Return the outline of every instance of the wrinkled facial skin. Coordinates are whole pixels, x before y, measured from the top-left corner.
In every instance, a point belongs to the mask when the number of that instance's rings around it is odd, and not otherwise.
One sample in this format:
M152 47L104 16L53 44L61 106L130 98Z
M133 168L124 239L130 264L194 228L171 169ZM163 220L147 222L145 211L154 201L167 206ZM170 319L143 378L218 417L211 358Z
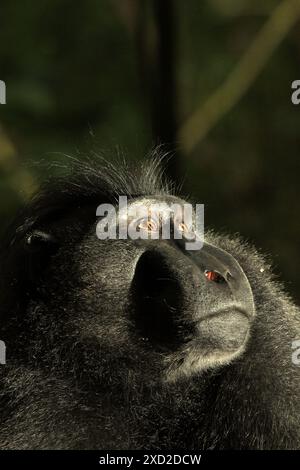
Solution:
M120 364L142 377L161 382L173 382L229 363L242 354L247 344L255 311L251 287L241 266L230 254L207 241L201 250L189 251L185 249L185 239L172 240L97 240L94 225L78 247L70 247L54 259L46 278L52 278L54 282L47 286L48 309L50 303L59 323L64 319L61 329L70 339L70 329L78 340L71 345L72 352L67 355L77 355L80 364L86 360L84 367L80 366L79 375L88 373L90 381L97 373L110 376L120 370ZM107 354L112 357L117 370L110 369L106 371L102 360ZM99 354L100 371L94 368L94 357ZM82 349L87 350L87 344L94 352L82 353ZM182 203L180 199L170 198L170 202ZM217 273L217 277L210 278L209 273ZM143 224L142 229L147 230L149 226ZM154 226L150 224L150 232Z

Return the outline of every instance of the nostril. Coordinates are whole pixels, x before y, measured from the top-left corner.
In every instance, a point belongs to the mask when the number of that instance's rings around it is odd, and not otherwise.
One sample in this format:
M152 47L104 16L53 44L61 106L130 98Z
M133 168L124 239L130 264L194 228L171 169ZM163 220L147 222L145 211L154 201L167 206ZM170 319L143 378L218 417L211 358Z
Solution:
M204 274L207 279L207 280L218 283L224 283L226 282L224 277L218 272L214 270L205 270ZM227 274L226 277L227 279Z
M181 282L177 275L172 271L169 260L159 252L149 251L142 255L137 264L131 288L133 315L132 319L135 326L136 330L141 336L160 349L172 349L177 347L179 340L181 303L182 301Z

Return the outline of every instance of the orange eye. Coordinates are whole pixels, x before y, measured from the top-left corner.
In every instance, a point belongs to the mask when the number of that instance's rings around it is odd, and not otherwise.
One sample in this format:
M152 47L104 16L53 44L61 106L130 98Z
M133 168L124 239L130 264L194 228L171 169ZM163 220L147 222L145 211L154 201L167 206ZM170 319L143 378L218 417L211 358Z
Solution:
M182 232L187 232L189 231L187 225L183 222L181 222L178 226L178 230Z
M206 278L210 281L217 282L215 283L220 283L224 282L224 278L216 271L210 270L206 270L204 273Z
M150 232L156 231L158 230L158 226L157 221L153 219L146 218L141 220L140 221L137 225L138 229L143 230Z

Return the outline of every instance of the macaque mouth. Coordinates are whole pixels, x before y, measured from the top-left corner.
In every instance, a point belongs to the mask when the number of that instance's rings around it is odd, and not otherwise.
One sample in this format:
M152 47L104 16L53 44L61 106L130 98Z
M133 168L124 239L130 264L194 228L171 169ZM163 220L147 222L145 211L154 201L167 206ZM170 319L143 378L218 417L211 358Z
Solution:
M137 264L131 288L131 293L133 308L133 324L140 337L149 342L157 351L169 351L176 350L182 344L185 331L188 327L182 323L182 312L183 308L182 301L182 289L179 281L167 264L165 259L157 252L148 251L141 256Z
M248 311L238 305L232 304L233 305L229 305L225 308L224 308L213 310L204 316L199 319L199 323L200 323L207 320L207 319L220 318L228 314L236 315L237 316L244 317L249 320L251 320L251 316L250 316Z

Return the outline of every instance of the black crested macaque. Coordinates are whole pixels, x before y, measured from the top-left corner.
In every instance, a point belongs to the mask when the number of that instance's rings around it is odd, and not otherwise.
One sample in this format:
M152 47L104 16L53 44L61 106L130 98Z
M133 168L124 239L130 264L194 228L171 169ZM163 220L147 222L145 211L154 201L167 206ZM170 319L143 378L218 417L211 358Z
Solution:
M1 243L0 338L6 345L6 365L0 365L0 449L300 449L300 368L292 359L292 343L300 339L300 311L272 276L268 263L256 250L238 239L206 232L202 249L189 251L184 248L185 224L176 227L174 217L170 222L172 229L170 239L99 239L95 232L100 218L95 212L102 203L117 205L119 196L128 196L128 206L151 201L184 204L163 180L157 162L144 163L137 169L115 167L101 160L97 163L75 162L70 175L49 181L22 211L8 230ZM159 230L160 219L153 216L153 220L137 221L137 227L144 232ZM184 233L180 241L173 236L177 229Z

